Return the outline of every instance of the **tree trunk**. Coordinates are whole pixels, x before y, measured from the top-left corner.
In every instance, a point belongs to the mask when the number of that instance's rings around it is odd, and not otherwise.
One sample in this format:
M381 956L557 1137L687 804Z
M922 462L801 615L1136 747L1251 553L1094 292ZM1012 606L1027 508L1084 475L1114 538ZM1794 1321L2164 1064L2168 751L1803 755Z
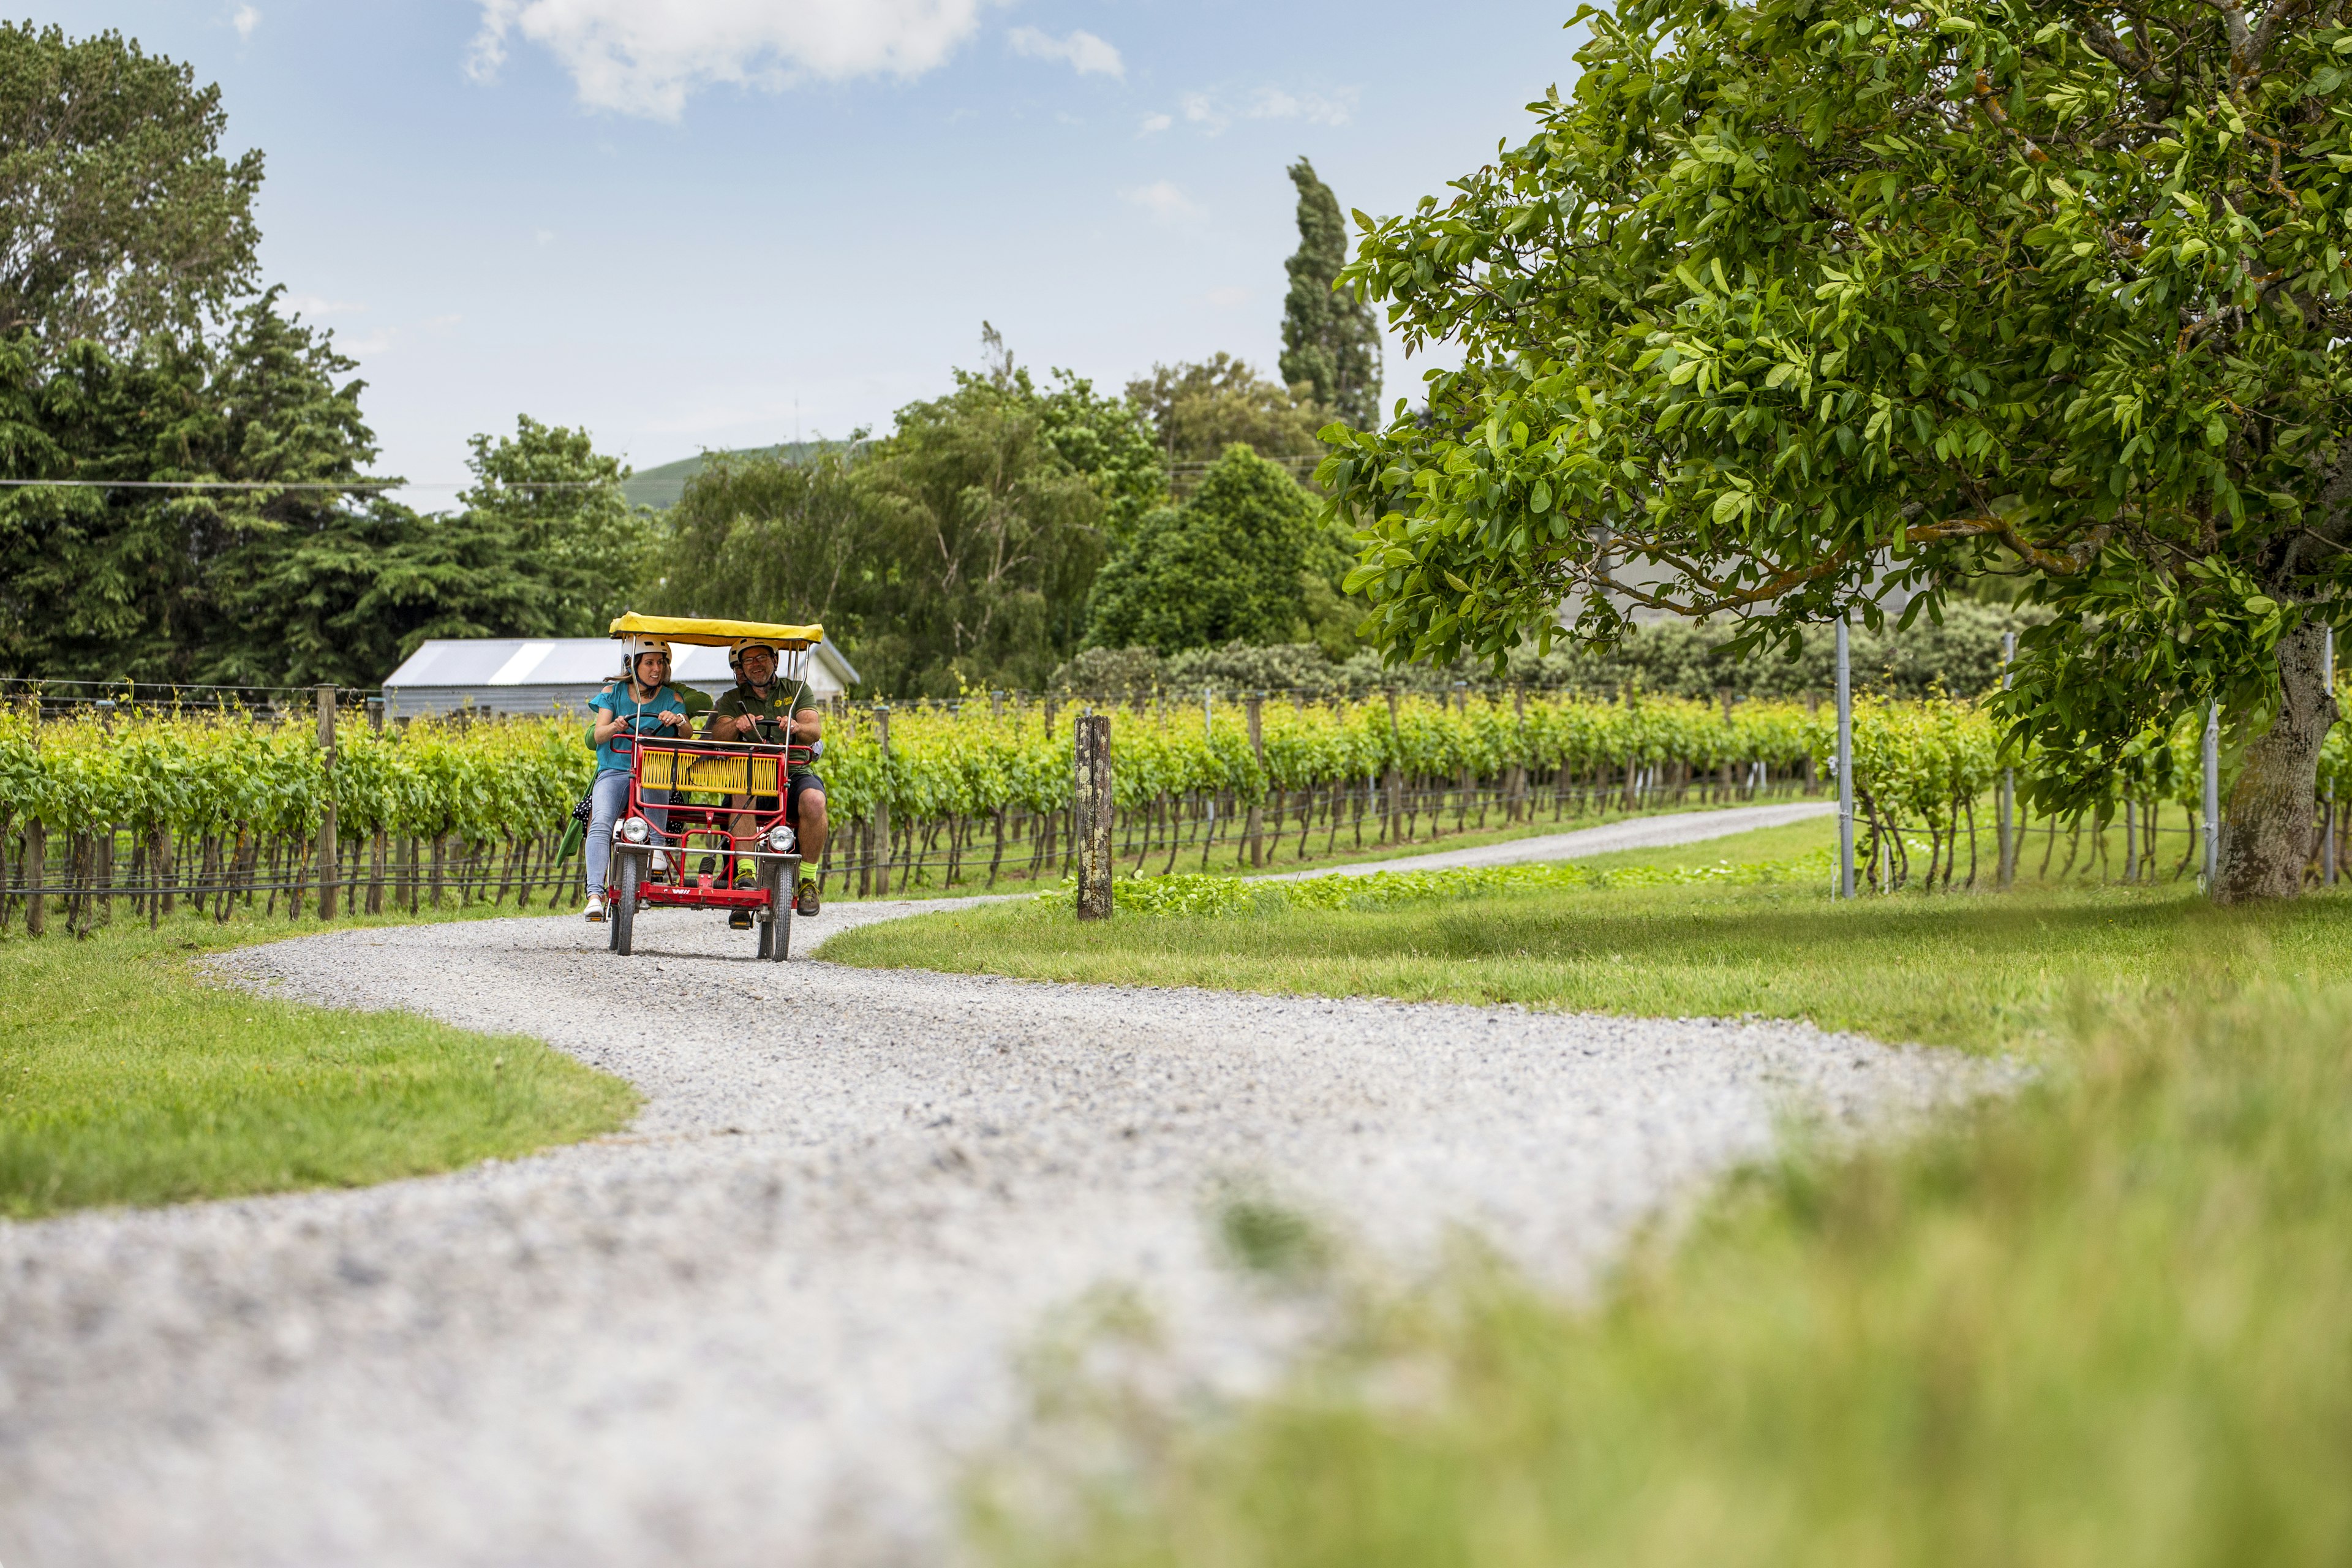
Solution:
M2225 904L2266 898L2294 898L2300 892L2316 800L2316 766L2322 743L2339 711L2320 674L2325 630L2308 623L2280 643L2281 710L2269 730L2248 748L2243 771L2229 799L2214 899Z

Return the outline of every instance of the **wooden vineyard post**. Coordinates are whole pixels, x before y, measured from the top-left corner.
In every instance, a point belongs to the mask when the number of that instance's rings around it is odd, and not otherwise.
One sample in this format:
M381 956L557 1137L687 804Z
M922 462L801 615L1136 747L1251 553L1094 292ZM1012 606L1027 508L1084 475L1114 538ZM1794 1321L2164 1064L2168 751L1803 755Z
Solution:
M1264 751L1262 723L1263 693L1254 693L1244 700L1248 740L1257 766L1262 775L1264 769ZM1244 830L1249 862L1254 868L1263 864L1263 837L1264 816L1262 802L1254 801L1247 809Z
M1734 766L1727 743L1724 759L1719 771L1720 799L1727 803L1734 795ZM1721 706L1724 724L1727 734L1735 729L1733 690L1727 687L1719 687L1717 693Z
M24 830L24 869L26 933L35 938L44 934L46 927L46 895L44 891L47 871L46 826L37 815L29 817ZM25 706L34 729L34 744L37 749L41 717L40 699L37 693L25 699Z
M1202 833L1202 868L1206 869L1210 849L1215 833L1216 791L1213 784L1204 794L1205 801ZM1214 753L1213 703L1213 687L1204 684L1202 690L1202 707L1205 747L1213 763Z
M882 763L873 815L874 851L872 858L877 863L877 889L880 896L888 897L891 857L891 830L888 799L889 728L890 709L887 704L877 704L873 710L877 732L877 752Z
M1849 624L1847 616L1842 614L1835 625L1836 760L1838 799L1838 897L1849 900L1854 898L1854 797L1852 760L1852 707Z
M1997 886L2004 889L2012 885L2017 857L2017 836L2014 830L2014 768L2003 768L1998 803ZM2003 659L2002 688L2007 690L2011 686L2016 643L2016 633L2003 633Z
M2205 890L2210 897L2217 887L2220 853L2221 813L2219 788L2219 701L2208 700L2201 751L2203 834L2203 868Z
M388 839L384 828L379 824L371 839L370 875L363 912L372 915L383 913ZM382 695L365 699L364 707L371 731L380 735L383 730L386 704ZM553 897L551 893L550 907L553 907Z
M1526 759L1525 688L1514 685L1513 695L1515 743L1520 748L1520 753L1509 769L1506 822L1517 822L1531 816L1528 801L1528 770Z
M316 854L320 879L319 917L322 921L334 920L337 910L338 878L337 827L332 791L335 748L336 689L331 683L317 686L318 738L320 750L324 794Z
M2323 880L2324 886L2334 887L2337 880L2336 819L2336 785L2331 780L2326 799L2324 825ZM2331 700L2335 694L2335 633L2332 626L2325 628L2322 661L2323 684Z
M1109 919L1112 913L1113 821L1110 720L1108 714L1087 714L1076 721L1074 739L1074 792L1077 880L1077 918L1086 921Z
M1404 823L1404 768L1397 760L1397 752L1402 752L1402 737L1397 730L1397 693L1391 691L1388 695L1388 824L1383 829L1390 844L1395 844Z

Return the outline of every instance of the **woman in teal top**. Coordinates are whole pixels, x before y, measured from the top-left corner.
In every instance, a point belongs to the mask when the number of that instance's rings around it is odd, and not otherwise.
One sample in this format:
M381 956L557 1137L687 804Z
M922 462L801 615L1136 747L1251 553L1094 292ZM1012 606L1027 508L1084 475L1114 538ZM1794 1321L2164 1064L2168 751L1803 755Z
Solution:
M668 643L654 638L629 638L625 647L625 679L598 693L589 703L596 720L589 738L595 750L598 769L592 790L592 817L586 841L588 901L585 917L593 923L605 920L604 893L613 829L627 806L629 780L636 739L643 735L688 736L689 723L684 700L668 682L671 658ZM667 834L666 812L656 807L649 794L646 815L657 833Z

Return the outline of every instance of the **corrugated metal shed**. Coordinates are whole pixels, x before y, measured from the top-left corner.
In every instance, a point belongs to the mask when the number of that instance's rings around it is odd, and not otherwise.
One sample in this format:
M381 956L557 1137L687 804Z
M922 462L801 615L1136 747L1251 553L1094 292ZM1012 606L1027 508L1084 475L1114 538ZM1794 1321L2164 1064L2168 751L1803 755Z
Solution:
M441 714L466 708L502 713L540 713L584 710L590 698L621 670L618 643L608 637L551 639L489 638L427 640L383 682L387 715L416 717ZM733 684L725 648L680 646L674 650L672 679L717 696ZM830 643L811 649L807 684L819 700L841 696L861 678Z

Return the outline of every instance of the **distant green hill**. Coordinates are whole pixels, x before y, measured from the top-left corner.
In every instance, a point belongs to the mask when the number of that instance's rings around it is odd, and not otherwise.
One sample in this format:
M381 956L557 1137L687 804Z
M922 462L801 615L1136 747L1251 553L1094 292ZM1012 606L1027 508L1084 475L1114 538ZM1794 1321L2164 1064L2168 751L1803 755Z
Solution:
M752 448L732 449L719 454L706 453L648 468L639 469L623 487L631 502L662 510L675 505L681 497L687 481L700 470L708 458L718 455L741 457L775 454L795 463L819 453L842 447L844 443L833 441L807 441Z

